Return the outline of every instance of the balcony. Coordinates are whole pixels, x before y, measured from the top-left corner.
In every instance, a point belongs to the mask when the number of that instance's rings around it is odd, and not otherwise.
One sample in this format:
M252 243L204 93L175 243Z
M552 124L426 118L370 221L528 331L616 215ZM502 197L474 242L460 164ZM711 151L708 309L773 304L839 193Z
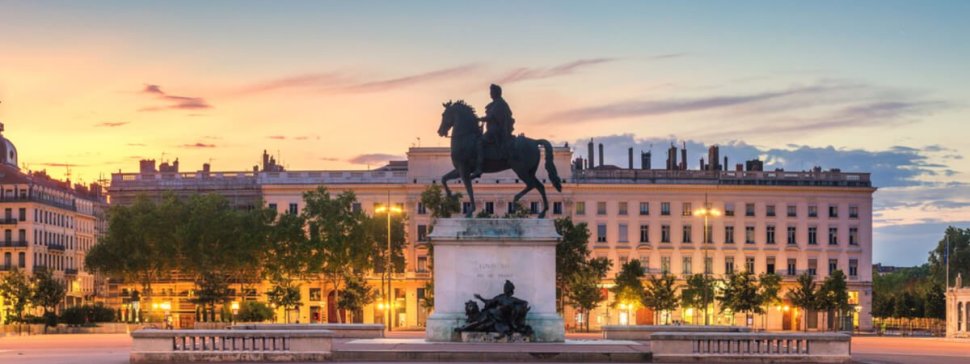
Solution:
M13 270L15 266L11 265L0 265L0 272Z
M18 222L18 220L14 218L10 217L6 218L0 219L0 225L16 225Z
M27 241L23 240L19 241L4 241L0 242L0 248L10 247L19 248L26 248L27 246Z
M48 269L49 268L45 265L34 265L33 267L33 271L36 272L44 271Z
M65 251L65 246L62 244L49 244L48 246L48 250L55 251L61 251L61 252Z
M75 276L78 274L78 270L73 268L69 268L64 270L64 274L66 275Z

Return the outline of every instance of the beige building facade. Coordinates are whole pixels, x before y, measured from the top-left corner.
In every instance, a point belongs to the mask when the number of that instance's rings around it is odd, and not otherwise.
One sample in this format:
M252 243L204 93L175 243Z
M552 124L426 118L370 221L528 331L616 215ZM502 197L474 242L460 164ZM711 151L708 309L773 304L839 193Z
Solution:
M575 222L587 223L592 235L589 244L593 257L606 257L614 261L613 270L603 283L604 293L622 264L633 259L641 260L649 274L673 273L682 280L687 274L706 273L719 278L746 269L755 273L772 272L783 276L783 293L794 284L795 276L808 272L821 282L832 270L842 270L849 279L850 298L858 307L851 321L861 330L871 329L872 188L868 174L817 170L802 172L739 170L634 169L605 166L590 167L574 160L570 148L556 147L553 156L564 186L561 194L549 188L549 218L571 217ZM429 213L420 203L420 193L452 168L448 148L410 148L406 161L393 162L383 168L365 171L286 171L276 167L249 172L135 173L113 175L112 196L147 190L138 186L221 185L258 185L262 202L281 213L299 213L303 208L302 194L323 185L332 192L355 191L362 210L373 215L375 208L389 202L403 208L407 217L406 272L392 276L394 288L390 320L395 328L422 328L429 313L422 303L430 277ZM590 319L591 329L608 324L650 324L658 316L666 321L703 322L701 313L683 310L655 314L635 305L611 307L612 297L586 318L568 308L563 316L568 327L575 327ZM514 195L524 187L511 172L487 175L474 182L477 207L500 216L506 213ZM773 330L823 329L829 327L824 314L802 311L783 301L751 324ZM305 282L302 288L303 305L291 317L303 322L336 321L331 296L323 282ZM363 322L386 322L383 300L364 309ZM714 314L719 308L712 306L709 321L719 324L744 324L742 315ZM704 206L722 213L708 219L711 243L704 244L704 219L694 213ZM538 193L532 192L520 202L535 214L542 207ZM379 273L368 277L375 288L382 287ZM467 196L461 183L456 181L448 187ZM540 168L539 179L547 178Z
M949 287L946 292L946 337L951 338L970 338L970 328L967 327L970 325L970 287L963 287L962 276L957 276L955 287Z

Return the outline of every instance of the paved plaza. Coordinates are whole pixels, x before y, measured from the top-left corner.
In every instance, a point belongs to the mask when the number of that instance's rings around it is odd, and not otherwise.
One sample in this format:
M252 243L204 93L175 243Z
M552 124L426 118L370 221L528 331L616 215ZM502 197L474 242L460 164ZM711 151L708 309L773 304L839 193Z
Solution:
M120 364L127 363L131 341L127 334L89 334L87 335L44 335L0 338L0 363L34 364L89 363ZM934 338L868 337L853 337L852 346L852 355L855 362L879 364L913 364L922 363L943 364L970 363L970 340L952 340ZM401 333L395 332L389 334L389 338L412 339L422 337L424 333L418 332ZM599 338L597 334L580 334L567 337L573 340L582 340Z

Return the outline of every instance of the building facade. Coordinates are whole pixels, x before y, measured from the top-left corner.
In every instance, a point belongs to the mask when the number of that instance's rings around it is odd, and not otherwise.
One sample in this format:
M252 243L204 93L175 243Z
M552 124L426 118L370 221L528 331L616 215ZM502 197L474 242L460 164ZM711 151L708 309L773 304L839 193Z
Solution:
M72 186L70 182L54 180L42 172L23 172L17 165L17 152L14 144L0 134L0 218L0 229L3 233L0 240L0 275L16 269L31 275L42 270L50 270L55 278L63 282L68 290L63 306L71 306L95 299L100 287L97 277L84 269L84 258L87 252L96 242L104 226L103 211L107 202L100 186L96 184L88 186L76 185ZM10 314L0 301L0 315ZM0 133L4 129L0 123Z
M958 275L956 282L954 287L948 287L946 291L946 337L951 338L970 338L970 306L970 287L963 287L962 277Z
M701 169L689 171L683 157L678 164L676 147L669 151L667 169L650 169L649 153L638 170L633 168L632 148L628 169L580 159L574 161L571 149L557 146L553 156L564 186L561 194L549 188L549 218L571 217L577 223L587 223L591 233L589 246L593 256L612 259L614 269L603 283L604 293L622 264L634 258L641 261L650 274L673 273L682 281L686 275L703 272L719 278L742 270L777 273L783 277L782 294L792 287L796 276L807 272L820 281L837 269L847 273L851 302L859 307L851 319L858 329L871 329L872 235L872 188L868 174L816 169L804 172L764 171L760 160L727 171L726 163L701 163ZM403 208L407 217L406 272L394 275L391 317L385 320L383 302L364 309L363 322L391 322L395 328L421 328L429 311L422 305L430 275L430 255L427 237L431 222L428 211L420 203L420 193L452 168L448 148L410 148L406 160L370 171L291 171L266 167L249 172L146 173L113 175L110 194L161 192L161 187L191 190L197 185L235 187L230 181L255 181L262 202L281 213L299 213L303 208L302 194L323 185L333 192L355 191L362 210L369 214L388 201ZM611 309L611 297L586 318L568 308L564 314L567 326L574 327L589 319L592 329L607 324L651 324L657 316L669 321L704 322L700 314L687 309L655 314L634 305ZM489 174L474 182L477 207L500 217L509 210L513 196L523 188L512 172ZM820 329L832 326L820 312L803 312L783 300L752 324L772 330ZM336 321L332 296L322 282L305 282L302 288L303 305L294 313L301 322ZM718 307L711 307L709 321L718 324L744 324L742 315L716 314ZM541 208L541 200L535 191L520 202L535 215ZM705 219L694 212L701 207L720 211L706 220L710 243L704 243ZM379 273L368 277L374 287L381 287ZM464 193L464 187L456 180L449 188ZM719 161L716 148L708 152L711 161ZM539 171L539 178L545 182L545 171Z

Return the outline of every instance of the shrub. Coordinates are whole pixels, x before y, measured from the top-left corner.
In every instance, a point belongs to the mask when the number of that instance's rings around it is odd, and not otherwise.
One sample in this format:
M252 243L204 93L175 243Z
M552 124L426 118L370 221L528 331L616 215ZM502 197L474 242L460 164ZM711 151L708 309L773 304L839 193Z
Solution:
M43 320L45 325L49 327L56 327L58 323L58 319L57 315L53 312L48 312L43 315Z
M64 309L61 314L61 321L70 326L79 326L84 324L89 321L87 321L87 311L85 306L75 306Z
M113 322L115 319L115 311L110 308L106 307L103 303L98 303L93 306L91 306L91 310L89 312L88 318L90 322Z
M99 303L94 305L88 305L69 307L62 311L61 320L69 325L76 326L89 323L112 322L115 318L115 311L102 305L104 304Z
M261 322L269 320L273 318L274 314L273 310L264 303L252 301L247 301L241 303L238 313L235 317L235 320L241 322Z

